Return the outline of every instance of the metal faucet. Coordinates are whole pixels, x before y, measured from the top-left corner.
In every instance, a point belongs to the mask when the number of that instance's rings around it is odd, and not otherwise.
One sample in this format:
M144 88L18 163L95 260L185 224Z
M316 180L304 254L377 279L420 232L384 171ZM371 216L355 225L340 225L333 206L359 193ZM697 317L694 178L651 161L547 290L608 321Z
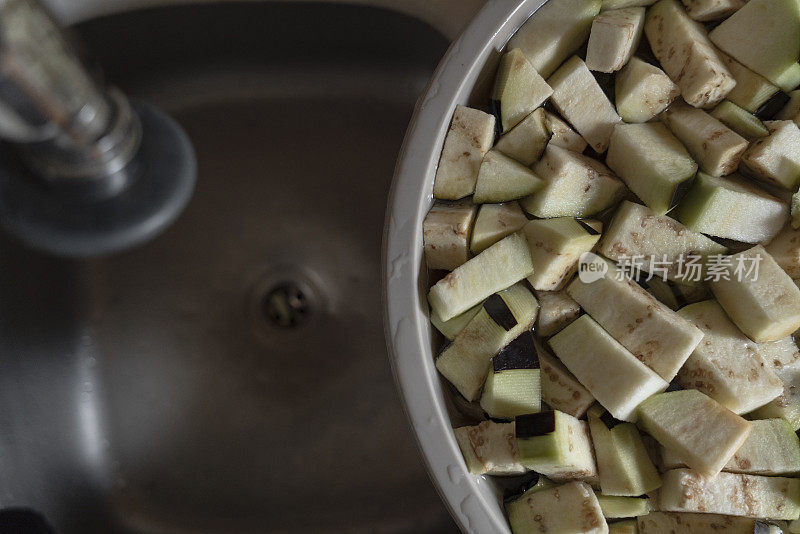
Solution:
M132 102L116 88L108 87L90 75L66 35L37 0L0 0L0 195L0 222L8 231L35 248L60 255L84 257L109 253L143 242L167 227L187 204L197 175L194 153L186 135L174 121L158 110L141 102Z

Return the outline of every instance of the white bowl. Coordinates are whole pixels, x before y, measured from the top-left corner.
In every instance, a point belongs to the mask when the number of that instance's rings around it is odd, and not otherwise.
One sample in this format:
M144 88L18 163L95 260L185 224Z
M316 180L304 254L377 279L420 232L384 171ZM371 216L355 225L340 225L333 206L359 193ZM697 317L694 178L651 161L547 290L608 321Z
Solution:
M383 245L383 268L385 327L390 358L403 402L431 476L453 516L464 532L494 534L510 532L502 507L502 494L489 478L473 476L469 473L455 439L449 406L453 405L450 390L444 387L434 365L436 350L434 333L429 321L426 296L427 278L423 254L422 223L433 202L432 191L435 173L446 132L456 104L485 107L501 50L510 37L545 0L494 0L487 3L442 59L425 92L419 100L400 153L388 204Z

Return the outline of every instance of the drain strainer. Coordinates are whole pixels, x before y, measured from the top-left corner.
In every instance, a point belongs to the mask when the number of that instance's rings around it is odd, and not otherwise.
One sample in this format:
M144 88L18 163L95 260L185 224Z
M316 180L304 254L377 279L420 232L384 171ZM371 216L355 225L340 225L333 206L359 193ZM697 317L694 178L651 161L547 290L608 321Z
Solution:
M262 300L262 312L267 321L280 328L292 329L302 325L308 321L311 311L309 300L302 287L293 282L282 282L275 286L265 294Z
M304 267L295 265L280 265L273 267L262 273L255 283L250 286L248 302L249 313L256 336L270 344L277 344L297 341L309 335L309 329L313 328L321 316L325 315L325 300L319 291L320 283L317 276Z

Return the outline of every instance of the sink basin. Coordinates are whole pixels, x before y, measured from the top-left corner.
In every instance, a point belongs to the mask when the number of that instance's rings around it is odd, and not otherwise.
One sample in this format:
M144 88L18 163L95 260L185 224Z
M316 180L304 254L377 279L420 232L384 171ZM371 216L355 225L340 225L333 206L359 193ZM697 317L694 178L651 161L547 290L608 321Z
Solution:
M80 24L76 30L109 78L129 94L160 106L183 124L198 154L199 174L195 196L179 220L163 234L143 247L102 259L66 262L31 252L4 235L0 241L0 507L30 507L45 515L58 533L147 534L310 532L433 533L457 531L427 476L396 394L385 352L380 305L380 244L386 199L398 150L415 102L449 42L418 19L373 8L323 4L231 3L157 8L107 16Z

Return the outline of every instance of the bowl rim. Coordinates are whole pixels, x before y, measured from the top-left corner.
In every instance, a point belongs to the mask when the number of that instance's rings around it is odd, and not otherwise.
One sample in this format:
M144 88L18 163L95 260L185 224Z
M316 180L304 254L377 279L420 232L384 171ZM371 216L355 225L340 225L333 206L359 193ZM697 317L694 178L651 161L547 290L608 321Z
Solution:
M494 77L494 67L505 44L516 31L546 0L490 0L446 52L416 106L399 154L387 206L383 240L382 269L384 324L389 358L402 402L430 476L453 517L464 532L495 534L511 534L501 505L502 497L495 484L485 477L470 474L455 439L445 402L445 394L435 366L431 342L432 328L429 321L426 299L419 281L425 276L423 256L422 222L433 201L432 192L434 178L446 132L456 104L468 105L479 81L488 75Z

